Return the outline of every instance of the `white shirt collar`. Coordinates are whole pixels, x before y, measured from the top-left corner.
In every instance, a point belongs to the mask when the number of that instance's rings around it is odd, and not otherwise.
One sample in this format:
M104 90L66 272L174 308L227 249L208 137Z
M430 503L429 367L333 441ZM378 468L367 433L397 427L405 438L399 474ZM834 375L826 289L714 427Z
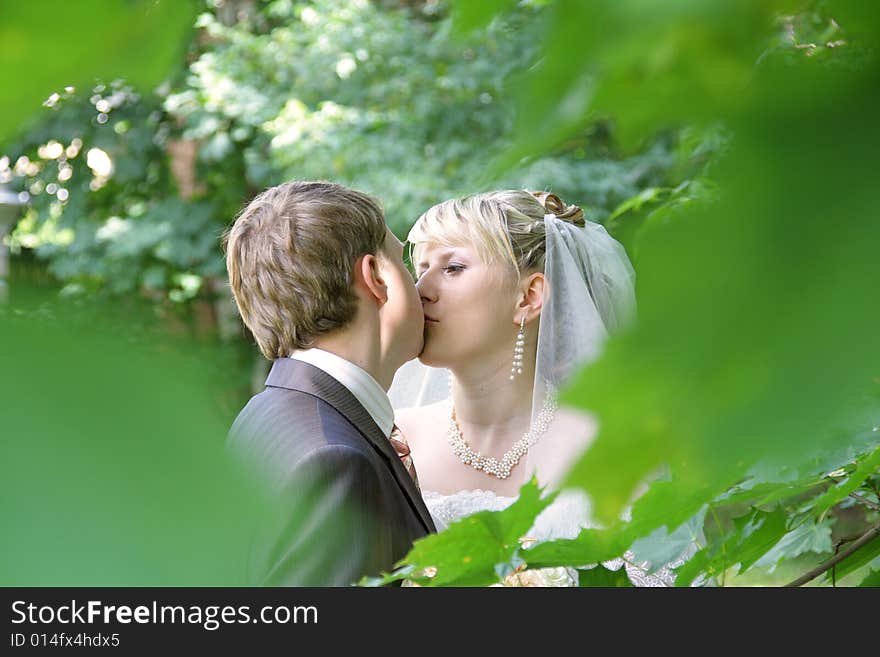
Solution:
M335 379L352 393L369 414L386 437L390 435L393 427L394 419L393 408L386 392L370 374L355 364L333 353L317 348L295 350L290 356L291 359L302 361L317 367Z

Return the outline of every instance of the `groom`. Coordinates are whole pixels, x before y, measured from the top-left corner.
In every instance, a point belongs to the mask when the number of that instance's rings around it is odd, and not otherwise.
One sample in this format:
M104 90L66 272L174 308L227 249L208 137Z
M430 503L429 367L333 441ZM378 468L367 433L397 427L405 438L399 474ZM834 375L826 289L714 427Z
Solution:
M265 357L274 361L263 391L253 397L234 421L228 444L253 464L280 504L281 516L262 531L249 559L249 583L273 586L343 586L390 569L410 550L414 541L436 530L410 471L392 444L393 411L386 393L398 368L422 351L423 319L420 298L404 264L402 244L385 225L382 210L371 197L336 184L324 182L288 182L263 191L242 212L224 237L230 285L239 311Z

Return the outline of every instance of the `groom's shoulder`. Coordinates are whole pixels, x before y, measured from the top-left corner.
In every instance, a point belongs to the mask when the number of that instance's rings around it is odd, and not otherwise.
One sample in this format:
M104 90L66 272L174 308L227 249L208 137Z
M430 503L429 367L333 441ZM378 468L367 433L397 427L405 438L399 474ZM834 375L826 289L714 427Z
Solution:
M267 386L264 390L252 396L241 410L233 423L231 433L237 429L255 425L275 426L294 416L302 418L314 412L316 398L296 390Z
M361 449L369 453L358 431L340 411L324 400L302 391L268 386L263 391L251 397L234 421L228 433L227 444L230 448L252 454L258 454L268 460L297 461L310 452L325 445L336 444L348 444L355 449Z
M370 471L376 468L376 457L340 412L325 401L302 391L268 387L263 391L253 396L239 413L229 430L227 438L227 449L260 481L271 491L278 491L295 479L317 475L324 476L331 468L335 473L343 461L347 468L365 468Z

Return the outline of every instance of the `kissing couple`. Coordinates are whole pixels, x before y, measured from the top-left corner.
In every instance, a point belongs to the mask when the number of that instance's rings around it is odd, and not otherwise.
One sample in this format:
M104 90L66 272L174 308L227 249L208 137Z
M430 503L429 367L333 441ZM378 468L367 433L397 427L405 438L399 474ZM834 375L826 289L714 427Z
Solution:
M392 569L418 539L468 514L510 506L522 485L536 476L539 485L555 489L597 434L597 422L588 415L557 407L555 392L580 366L597 357L607 336L630 325L635 319L634 271L623 247L598 224L585 220L583 211L549 192L497 191L445 201L422 213L409 233L414 276L404 263L404 246L386 225L379 202L365 194L334 183L293 181L267 189L246 206L224 236L229 281L238 310L264 356L273 362L263 391L251 398L231 427L227 444L256 471L278 505L278 515L257 530L247 561L247 582L267 586L345 586ZM564 491L536 520L530 539L574 538L590 522L589 501L583 491ZM609 566L625 567L635 585L668 585L670 572L651 575L623 558ZM577 571L561 568L546 580L577 586Z

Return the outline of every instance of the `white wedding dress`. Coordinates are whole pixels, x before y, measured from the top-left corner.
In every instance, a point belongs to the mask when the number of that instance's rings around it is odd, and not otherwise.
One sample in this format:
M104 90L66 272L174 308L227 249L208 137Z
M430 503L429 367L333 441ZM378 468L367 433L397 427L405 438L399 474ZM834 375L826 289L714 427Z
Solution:
M558 539L574 539L584 527L599 527L589 520L590 507L587 495L570 489L559 494L554 502L539 514L526 538L540 542ZM500 511L512 504L517 498L501 496L486 490L464 490L448 495L426 489L421 493L438 531L441 531L460 518L482 511ZM601 563L605 567L615 571L624 566L632 585L639 587L666 587L674 585L675 577L674 569L683 564L686 558L665 565L649 575L650 563L633 563L633 554L627 550L623 557ZM530 572L525 581L532 586L578 586L578 574L575 568L548 568Z

